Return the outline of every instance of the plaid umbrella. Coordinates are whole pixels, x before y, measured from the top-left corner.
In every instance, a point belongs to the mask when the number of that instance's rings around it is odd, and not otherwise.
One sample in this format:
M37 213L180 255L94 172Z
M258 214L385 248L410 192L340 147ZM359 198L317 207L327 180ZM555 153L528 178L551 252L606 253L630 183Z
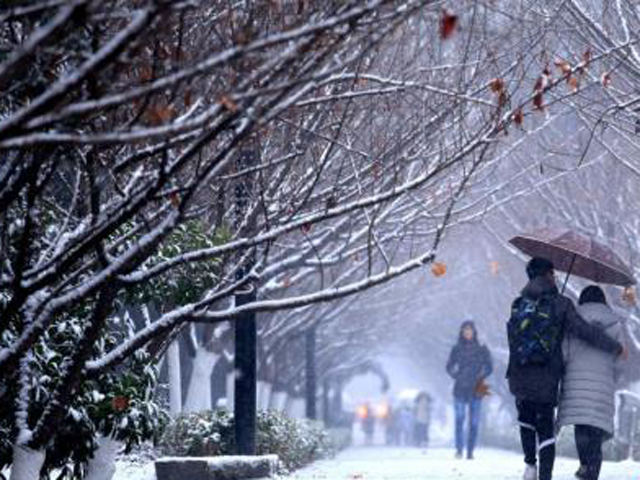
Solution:
M572 273L581 277L600 283L628 286L636 283L631 271L621 258L611 249L587 236L579 234L569 230L561 230L545 228L527 234L519 235L508 241L527 255L542 257L552 261L556 270L567 272L567 278Z

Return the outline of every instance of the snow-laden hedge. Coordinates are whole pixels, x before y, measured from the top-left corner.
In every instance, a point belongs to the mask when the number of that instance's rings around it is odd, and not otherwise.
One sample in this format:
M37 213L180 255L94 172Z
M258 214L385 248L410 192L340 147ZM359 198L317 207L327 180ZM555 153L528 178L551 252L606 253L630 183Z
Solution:
M282 469L290 471L301 467L317 459L326 457L335 453L337 446L332 442L331 437L319 422L305 420L291 419L276 411L259 411L257 417L257 455L276 454L280 460ZM234 422L232 414L223 410L218 411L208 411L180 416L165 430L159 445L161 453L168 456L209 456L232 455L234 451Z

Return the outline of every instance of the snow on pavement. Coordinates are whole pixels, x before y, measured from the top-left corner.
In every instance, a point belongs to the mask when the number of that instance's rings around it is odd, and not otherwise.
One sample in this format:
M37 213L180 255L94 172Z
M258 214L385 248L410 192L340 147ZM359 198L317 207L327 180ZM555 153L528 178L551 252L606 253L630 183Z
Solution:
M320 461L285 478L285 480L458 480L462 479L479 480L518 480L522 479L523 463L522 457L514 452L492 449L478 449L475 460L454 459L452 449L438 448L427 450L404 448L360 447L346 450L333 459ZM627 461L619 463L608 462L604 463L600 480L640 480L640 463ZM573 480L578 464L577 460L568 458L557 458L554 473L554 480Z

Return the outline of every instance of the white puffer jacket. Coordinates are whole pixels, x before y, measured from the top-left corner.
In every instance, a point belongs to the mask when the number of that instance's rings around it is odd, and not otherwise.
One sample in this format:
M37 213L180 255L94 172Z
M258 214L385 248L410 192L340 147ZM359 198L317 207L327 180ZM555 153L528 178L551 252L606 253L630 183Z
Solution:
M562 384L558 416L559 426L570 425L588 425L598 427L613 436L614 430L615 398L614 400L619 362L615 356L597 349L576 338L567 336L563 345L566 369ZM599 303L586 303L578 307L579 314L589 323L602 325L604 334L623 342L623 318L615 313L609 306Z

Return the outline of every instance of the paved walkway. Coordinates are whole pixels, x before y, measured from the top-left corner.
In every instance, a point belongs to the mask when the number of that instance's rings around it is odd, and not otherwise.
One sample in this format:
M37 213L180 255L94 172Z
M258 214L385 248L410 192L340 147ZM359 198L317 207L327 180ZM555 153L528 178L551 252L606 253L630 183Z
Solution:
M359 447L347 450L333 459L318 462L289 476L287 480L456 480L464 479L477 480L521 480L523 463L520 456L512 452L490 449L479 449L475 460L470 461L454 459L452 449L436 448L428 451L408 448ZM615 463L605 462L600 480L640 480L640 463L629 462ZM577 468L577 459L558 458L556 462L554 480L575 480L574 473Z

